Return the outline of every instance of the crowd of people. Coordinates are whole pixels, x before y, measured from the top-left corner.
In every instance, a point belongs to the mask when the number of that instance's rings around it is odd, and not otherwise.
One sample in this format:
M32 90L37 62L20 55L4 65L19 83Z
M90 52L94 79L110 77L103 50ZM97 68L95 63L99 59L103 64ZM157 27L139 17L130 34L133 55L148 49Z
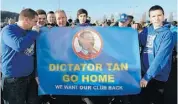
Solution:
M83 9L79 9L77 13L77 20L68 19L64 10L50 11L47 13L41 9L35 11L29 8L27 8L21 11L19 17L18 22L7 25L4 27L2 27L1 34L1 40L2 76L2 92L1 103L4 104L176 104L177 102L177 46L177 21L169 22L165 21L163 8L158 5L154 5L149 10L149 15L150 21L142 21L139 23L134 23L134 16L130 15L124 13L120 15L118 21L112 20L105 20L101 23L91 23L91 19L88 19L88 14L87 10ZM35 42L39 34L41 26L45 26L50 28L55 27L62 27L89 26L100 26L105 27L110 26L127 27L131 27L137 30L140 44L140 53L142 77L140 84L141 90L140 94L135 95L119 96L76 96L52 95L38 96L38 85L40 84L37 73L36 68L36 61Z

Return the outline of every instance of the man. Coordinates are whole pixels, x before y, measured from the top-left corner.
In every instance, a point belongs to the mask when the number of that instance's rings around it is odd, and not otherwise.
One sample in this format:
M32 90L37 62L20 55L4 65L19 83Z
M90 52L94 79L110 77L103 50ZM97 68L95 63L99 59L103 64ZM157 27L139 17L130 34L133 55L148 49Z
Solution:
M140 82L140 86L144 88L141 93L142 100L142 104L148 104L152 103L157 104L163 104L163 93L165 84L168 79L171 67L172 50L173 50L174 45L174 41L173 37L174 37L169 28L170 26L166 24L163 23L164 19L164 11L162 7L161 6L155 5L150 8L149 11L150 23L151 21L152 25L146 28L141 32L139 36L140 40L140 43L143 48L142 49L141 59L142 65L143 77Z
M81 47L81 51L77 53L79 54L78 55L82 56L83 57L89 58L95 55L96 55L97 51L98 50L94 49L95 40L93 34L92 33L88 31L85 31L81 33L78 38L78 42Z
M88 13L85 9L79 9L77 12L77 18L79 21L80 22L76 25L83 26L89 26L90 24L89 25L90 21L88 19L87 21Z
M121 27L128 27L128 26L130 22L128 18L128 15L124 13L122 14L121 14L118 20L118 26Z
M64 10L59 10L55 12L56 22L57 26L61 27L65 27L69 25L67 23L67 18L66 14Z
M37 27L36 25L38 18L37 13L33 10L28 8L21 11L19 17L18 23L16 24L9 25L3 28L1 32L2 54L2 86L3 94L4 104L25 104L26 101L26 104L38 104L37 85L35 78L34 57L34 43L38 35L39 29L38 25Z
M52 95L53 100L49 103L52 104L70 104L68 103L73 104L82 104L81 97L80 96L76 96L62 95ZM60 27L64 27L68 26L66 13L65 12L64 10L58 10L55 12L56 22L57 26Z
M47 23L48 21L47 25L46 23L47 27L52 27L56 26L56 20L55 15L53 11L49 11L47 14Z
M125 27L130 27L131 22L132 24L133 18L132 19L133 16L125 14L126 13L121 13L123 14L119 15L119 19L115 22L110 25L110 26L114 26Z
M47 16L45 11L41 9L39 9L36 11L38 15L38 20L37 25L39 25L41 27L46 25L47 21Z
M37 15L38 13L38 18L37 25L40 27L46 26L47 22L47 17L46 13L43 9L40 9L36 10ZM38 102L42 103L45 103L50 102L51 99L50 96L46 95L42 95L44 96L40 96L40 101ZM38 84L39 84L39 81L38 76L36 79ZM35 60L37 60L36 57L35 55ZM35 66L36 68L38 67L36 66ZM36 63L37 63L37 62L36 61Z
M130 20L127 14L123 13L119 16L119 18L117 22L118 23L117 26L122 27L129 27ZM129 102L129 96L125 95L126 96L116 96L112 99L114 99L112 102L112 104L118 104L122 102L122 104L128 104Z
M132 27L130 26L134 23L133 19L135 18L131 15L127 15L128 17L128 27Z
M56 20L55 15L53 11L49 11L47 14L47 19L48 23L53 24L55 24Z

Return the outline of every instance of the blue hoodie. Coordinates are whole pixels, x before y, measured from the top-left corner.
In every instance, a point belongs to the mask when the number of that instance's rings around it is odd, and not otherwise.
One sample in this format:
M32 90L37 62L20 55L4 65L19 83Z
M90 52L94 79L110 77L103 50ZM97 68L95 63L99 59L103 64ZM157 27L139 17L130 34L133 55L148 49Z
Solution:
M141 44L143 48L141 56L142 67L142 71L145 73L143 78L148 81L152 79L153 78L157 80L162 81L164 82L168 80L169 74L171 69L172 51L174 46L174 42L173 35L170 30L168 24L165 25L157 29L154 29L153 26L146 28L139 34L140 44Z
M34 70L34 55L33 57L34 51L34 42L36 39L38 35L39 34L35 31L28 31L24 30L17 25L18 24L12 24L14 25L9 25L3 28L1 32L1 43L2 55L1 53L2 59L2 71L3 77L21 77L30 75Z

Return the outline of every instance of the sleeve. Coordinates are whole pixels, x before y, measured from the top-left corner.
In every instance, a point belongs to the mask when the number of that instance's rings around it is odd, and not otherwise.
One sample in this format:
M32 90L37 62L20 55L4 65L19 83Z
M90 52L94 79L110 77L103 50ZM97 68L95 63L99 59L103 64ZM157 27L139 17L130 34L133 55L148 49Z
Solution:
M146 73L143 78L148 81L152 79L151 78L156 76L168 63L169 60L171 56L172 51L174 46L174 42L173 35L171 32L168 32L162 41L162 43L160 43L160 47L156 54L154 59Z
M18 52L23 51L32 45L36 39L38 35L38 32L35 31L31 31L27 32L25 36L24 37L20 37L19 34L18 35L16 31L15 33L15 28L11 28L9 27L5 29L2 34L3 34L2 38L3 38L4 43L13 49ZM22 32L21 34L23 34Z

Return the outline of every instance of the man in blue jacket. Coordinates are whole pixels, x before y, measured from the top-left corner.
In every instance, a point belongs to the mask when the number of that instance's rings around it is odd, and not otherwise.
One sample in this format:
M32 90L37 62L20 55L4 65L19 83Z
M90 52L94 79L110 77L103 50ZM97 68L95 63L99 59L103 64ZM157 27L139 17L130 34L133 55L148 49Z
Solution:
M164 11L162 7L157 5L150 7L149 14L150 20L152 24L152 25L147 28L144 29L139 35L140 43L142 47L141 59L142 67L143 77L140 82L140 86L144 88L141 93L142 101L144 101L140 104L148 104L152 103L157 104L163 104L162 100L163 98L164 87L165 83L168 79L171 67L172 52L174 45L174 37L169 28L168 24L163 24L164 18Z
M21 11L19 17L18 23L16 24L9 25L3 28L1 32L2 58L2 86L4 103L7 104L38 104L38 102L37 97L38 99L37 90L37 84L36 82L34 72L35 74L34 67L34 43L38 35L39 29L38 25L37 27L36 25L38 18L37 13L33 10L28 8Z

